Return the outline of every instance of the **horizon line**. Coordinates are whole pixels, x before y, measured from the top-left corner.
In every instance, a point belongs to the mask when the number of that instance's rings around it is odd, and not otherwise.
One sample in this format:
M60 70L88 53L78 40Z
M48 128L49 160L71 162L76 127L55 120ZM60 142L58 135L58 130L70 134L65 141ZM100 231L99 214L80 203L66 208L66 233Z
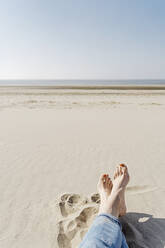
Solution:
M39 78L14 78L10 79L12 78L6 79L0 78L0 81L11 80L9 81L22 80L44 80L42 81L48 80L52 81L57 80L75 80L73 81L80 80L102 80L106 81L110 80L114 80L118 81L119 80L124 80L122 81L127 80L165 80L165 78L121 78L123 79L117 78L111 78L107 79L103 78L96 79L98 78L89 78L91 79L86 78L82 79L83 78L66 78L68 79L64 78L45 78L47 79Z

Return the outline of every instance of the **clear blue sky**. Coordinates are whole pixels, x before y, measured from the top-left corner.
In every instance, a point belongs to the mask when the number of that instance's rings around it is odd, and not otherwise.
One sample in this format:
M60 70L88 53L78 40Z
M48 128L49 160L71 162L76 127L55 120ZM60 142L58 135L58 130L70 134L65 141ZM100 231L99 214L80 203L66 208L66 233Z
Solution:
M147 78L165 78L165 0L0 0L0 79L7 79L28 78L56 79L60 78L114 79Z

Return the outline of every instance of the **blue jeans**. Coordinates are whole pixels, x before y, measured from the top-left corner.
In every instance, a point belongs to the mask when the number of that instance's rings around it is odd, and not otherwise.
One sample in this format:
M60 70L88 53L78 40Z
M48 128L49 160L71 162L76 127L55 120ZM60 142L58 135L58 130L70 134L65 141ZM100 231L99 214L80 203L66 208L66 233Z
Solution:
M87 232L80 245L79 248L106 248L104 247L111 248L128 248L124 234L122 232L121 225L117 217L115 217L109 214L99 214L95 219L93 223L88 232Z

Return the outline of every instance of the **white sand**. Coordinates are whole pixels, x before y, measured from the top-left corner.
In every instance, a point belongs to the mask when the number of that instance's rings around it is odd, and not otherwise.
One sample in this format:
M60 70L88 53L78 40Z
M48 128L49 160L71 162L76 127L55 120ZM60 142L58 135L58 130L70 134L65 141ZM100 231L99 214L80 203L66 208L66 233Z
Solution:
M57 248L76 248L91 222L98 209L96 186L100 173L105 172L113 176L114 169L117 164L123 162L127 164L129 168L131 179L126 195L128 210L128 215L122 219L124 230L130 247L165 248L165 242L165 179L165 91L112 91L54 90L18 89L0 88L0 169L1 173L0 184L0 248Z

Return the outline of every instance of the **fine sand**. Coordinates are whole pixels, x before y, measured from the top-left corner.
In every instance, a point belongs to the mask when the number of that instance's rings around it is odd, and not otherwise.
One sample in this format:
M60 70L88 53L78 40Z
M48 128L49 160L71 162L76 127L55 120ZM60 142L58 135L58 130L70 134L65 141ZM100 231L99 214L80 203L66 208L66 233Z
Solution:
M121 220L129 246L133 248L165 248L165 242L165 158L165 90L156 89L135 89L131 90L115 89L61 89L22 87L0 87L0 217L0 247L5 248L77 248L84 235L98 211L99 203L99 196L96 191L96 187L100 173L109 173L113 178L113 172L117 164L125 162L128 166L131 178L126 193L126 197L128 213Z

